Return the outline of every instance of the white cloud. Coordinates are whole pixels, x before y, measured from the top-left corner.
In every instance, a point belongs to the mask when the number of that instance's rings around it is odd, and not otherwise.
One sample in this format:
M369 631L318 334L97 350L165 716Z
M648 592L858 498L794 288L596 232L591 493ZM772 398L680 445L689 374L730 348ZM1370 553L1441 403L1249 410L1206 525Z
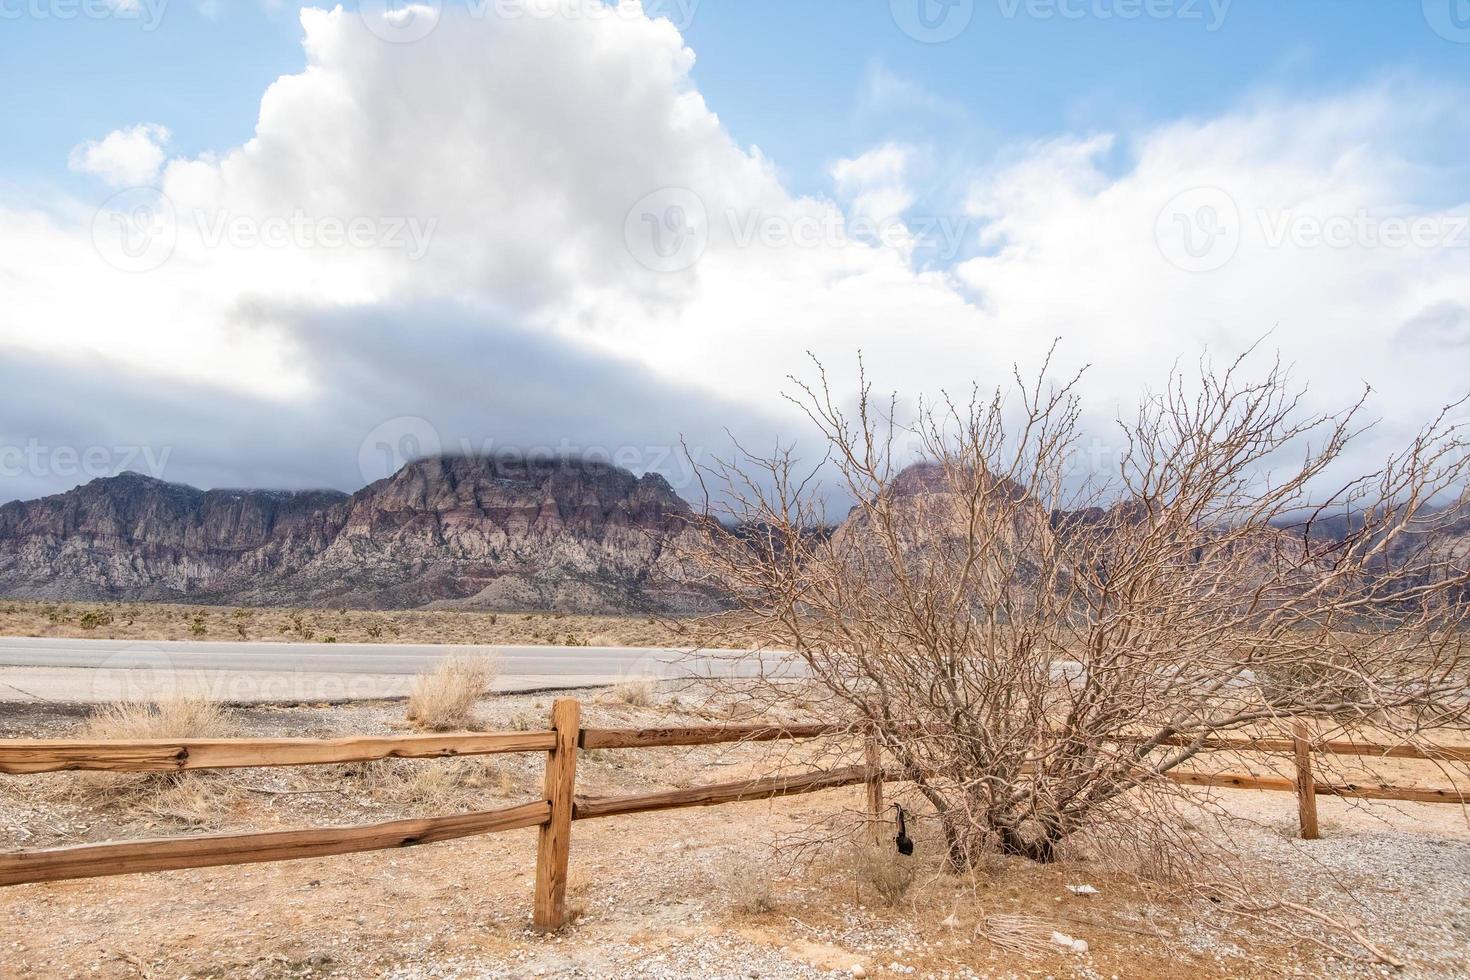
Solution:
M163 199L52 216L23 201L0 202L0 267L9 270L0 345L80 357L276 398L302 401L338 384L331 361L301 338L312 317L457 305L675 380L769 410L808 348L827 360L845 385L859 348L881 383L913 392L1005 381L1012 359L1029 365L1059 335L1067 362L1091 361L1101 408L1130 403L1182 353L1237 350L1269 331L1324 402L1341 401L1364 378L1386 393L1380 408L1402 422L1464 385L1462 365L1412 342L1425 318L1461 296L1470 248L1269 245L1275 233L1365 209L1378 217L1416 213L1439 221L1467 213L1463 203L1431 205L1424 191L1437 182L1415 153L1447 125L1462 125L1454 95L1429 87L1371 86L1324 99L1256 104L1217 119L1178 122L1135 133L1069 134L1007 151L1003 167L975 160L971 194L952 217L986 253L951 269L915 264L916 228L879 243L847 233L855 217L898 223L918 199L932 212L912 147L885 143L834 165L832 198L794 196L758 150L737 145L690 80L694 56L670 22L645 18L628 2L624 16L477 18L446 9L436 30L414 44L384 43L351 11L302 10L307 67L265 91L254 136L242 146L162 166ZM1172 264L1156 237L1168 202L1196 188L1222 189L1238 211L1235 253L1215 271L1189 272ZM117 180L159 170L167 131L146 125L77 149L72 167ZM323 245L325 226L363 224L371 234L356 244ZM427 235L423 256L388 233L413 219ZM435 351L434 317L424 317L422 350Z
M164 147L170 138L170 131L164 126L144 123L125 130L113 131L100 140L83 143L73 148L68 159L68 166L72 171L97 176L116 188L148 184L156 178L165 159Z
M1439 201L1450 182L1423 166L1438 127L1462 127L1464 111L1435 90L1382 84L1315 101L1267 101L1212 120L1174 123L1134 135L1125 146L1133 164L1117 174L1106 161L1116 142L1110 136L1061 140L1033 147L1007 168L978 180L970 204L975 214L988 220L986 238L994 253L962 265L959 278L980 296L990 319L1022 334L1066 337L1068 349L1098 365L1096 382L1123 395L1150 378L1156 382L1171 360L1207 345L1222 353L1237 351L1267 332L1322 404L1341 402L1366 380L1382 393L1375 406L1398 429L1466 387L1463 367L1407 342L1401 327L1461 295L1470 272L1470 207ZM1396 226L1429 228L1429 245L1399 244L1389 232Z
M893 143L885 143L854 158L839 160L830 170L838 192L848 201L850 211L879 222L895 220L913 204L914 194L909 184L909 171L915 152L912 147Z

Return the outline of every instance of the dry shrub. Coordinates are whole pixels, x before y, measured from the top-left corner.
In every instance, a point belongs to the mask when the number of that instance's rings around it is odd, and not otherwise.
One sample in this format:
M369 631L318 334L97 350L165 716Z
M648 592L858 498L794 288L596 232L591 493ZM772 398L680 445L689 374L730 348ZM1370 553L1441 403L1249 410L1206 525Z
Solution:
M457 654L444 658L432 671L418 675L408 702L407 719L421 729L444 731L472 727L472 710L481 697L487 693L499 672L499 666L493 657L479 654Z
M757 915L769 913L780 907L773 887L774 881L770 869L765 866L751 863L737 866L726 877L721 887L728 897L731 908L744 914Z
M897 906L907 896L917 876L917 866L914 858L901 855L890 845L869 844L853 846L850 858L852 868L859 881L869 887L888 907Z
M338 770L343 781L376 802L418 808L432 812L444 812L472 807L488 793L505 796L510 787L507 776L488 760L459 758L443 760L378 760L344 765Z
M1072 835L1098 829L1125 840L1177 817L1167 804L1186 792L1169 775L1199 768L1210 740L1289 731L1298 720L1333 718L1333 737L1422 745L1426 730L1470 722L1470 569L1462 547L1470 519L1470 427L1461 404L1443 410L1391 457L1354 479L1349 449L1362 429L1361 403L1330 414L1314 413L1279 363L1252 379L1243 358L1220 369L1204 361L1196 378L1176 371L1163 389L1117 420L1117 450L1089 468L1080 379L1016 378L1015 388L907 408L897 397L879 399L861 377L854 404L823 375L794 395L826 443L805 463L790 448L698 465L708 489L702 535L689 536L690 563L733 596L734 612L709 619L712 646L791 651L790 669L767 656L758 677L726 680L747 705L793 711L793 674L819 689L824 719L873 732L887 766L933 809L952 870L971 871L989 849L1042 862L1058 861ZM852 508L835 528L826 505L835 498ZM1168 850L1192 845L1191 837L1157 838Z
M236 734L237 728L227 709L217 702L198 696L181 696L148 702L128 702L102 705L88 718L82 729L82 736L88 740L103 741L226 738Z
M174 771L142 773L81 772L74 781L57 785L63 796L79 797L86 804L118 807L131 813L175 821L189 827L213 827L223 813L233 805L238 786L227 773L209 771ZM217 702L198 696L182 696L149 702L127 702L101 706L83 723L82 738L101 741L228 738L240 733L228 710Z
M657 687L656 682L649 678L631 678L618 683L610 692L612 699L616 702L633 707L646 708L653 705Z

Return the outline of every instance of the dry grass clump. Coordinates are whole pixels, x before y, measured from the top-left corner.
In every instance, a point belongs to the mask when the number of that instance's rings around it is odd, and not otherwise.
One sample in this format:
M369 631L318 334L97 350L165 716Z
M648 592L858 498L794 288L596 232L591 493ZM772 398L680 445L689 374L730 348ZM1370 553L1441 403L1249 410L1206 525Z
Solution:
M459 758L443 760L378 760L344 765L339 769L343 782L376 802L418 808L428 812L442 813L475 807L486 795L507 796L516 788L512 777L488 760Z
M890 845L883 844L854 845L850 857L853 871L860 882L866 885L888 906L897 906L908 894L917 876L917 866L914 858L901 855Z
M190 827L213 827L236 800L238 785L225 773L193 771L140 773L81 772L73 779L55 784L63 796L78 798L89 804L116 807L136 816L168 820ZM86 739L107 741L226 738L240 733L227 707L201 696L181 696L148 702L127 702L100 706L84 723L81 734Z
M233 736L237 729L226 708L219 703L200 696L179 696L147 702L127 702L103 705L88 718L82 729L82 736L89 740L121 741L132 740L227 738Z
M489 690L499 672L499 665L493 657L481 654L455 654L443 659L434 670L418 675L408 703L407 720L421 729L443 731L472 727L474 706Z
M760 915L775 911L780 905L775 893L773 875L768 867L753 863L740 865L732 870L723 883L723 889L729 900L732 909L750 915Z
M621 682L612 688L610 695L614 701L631 707L646 708L653 705L657 687L656 682L650 678L630 678Z

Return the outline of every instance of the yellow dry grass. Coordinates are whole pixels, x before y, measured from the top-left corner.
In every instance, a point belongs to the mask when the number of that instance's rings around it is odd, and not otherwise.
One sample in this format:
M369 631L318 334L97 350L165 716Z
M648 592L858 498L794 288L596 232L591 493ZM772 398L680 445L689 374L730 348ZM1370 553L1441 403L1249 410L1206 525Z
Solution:
M407 720L423 730L444 731L469 728L474 724L473 710L480 698L488 692L499 671L498 663L490 656L474 654L456 654L445 658L431 671L421 674L416 680L408 702Z

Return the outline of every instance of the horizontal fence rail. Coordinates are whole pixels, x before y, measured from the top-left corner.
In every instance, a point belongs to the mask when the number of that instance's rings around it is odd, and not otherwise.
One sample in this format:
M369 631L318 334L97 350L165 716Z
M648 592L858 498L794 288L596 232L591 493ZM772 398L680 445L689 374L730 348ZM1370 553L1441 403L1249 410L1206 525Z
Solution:
M589 728L580 726L580 704L561 698L553 704L550 729L539 731L336 738L218 739L97 742L29 739L0 740L0 774L22 775L81 770L146 773L363 762L387 759L429 759L527 752L547 753L544 798L504 809L363 825L88 844L0 854L0 886L319 857L407 847L524 828L539 828L533 922L543 932L558 929L563 921L572 822L670 809L755 801L866 783L870 822L877 833L885 781L903 780L903 774L883 769L876 740L866 737L865 765L617 797L575 796L575 762L579 750L692 746L865 734L859 725L812 724L642 728ZM1290 739L1171 736L1160 743L1216 751L1293 755L1296 777L1172 770L1156 775L1183 785L1296 793L1304 838L1317 837L1316 796L1465 804L1468 798L1454 790L1369 783L1318 783L1312 771L1313 754L1470 762L1470 747L1393 745L1328 740L1313 742L1300 724Z
M1426 747L1404 744L1395 745L1357 742L1345 740L1324 740L1312 742L1312 750L1333 755L1457 762L1470 762L1470 747L1450 746L1436 746ZM1233 739L1214 737L1198 739L1201 748L1212 751L1238 751L1268 753L1295 753L1296 739L1264 738ZM1194 745L1197 740L1188 736L1172 736L1161 740L1161 744L1182 747Z
M550 750L554 745L554 732L547 731L441 735L409 735L384 737L166 740L90 742L55 740L0 740L0 773L21 774L79 770L135 772L271 767L359 762L393 758L436 758Z
M545 824L550 815L550 805L544 800L505 809L440 817L409 819L361 826L156 839L81 845L0 855L0 886L37 882L302 859L414 846Z
M581 731L580 746L585 749L641 748L675 746L689 746L736 742L759 742L786 739L802 739L842 733L853 729L848 726L817 724L795 724L787 726L761 725L611 729L586 728Z
M1335 784L1315 783L1315 794L1352 798L1427 803L1466 803L1466 798L1452 790L1416 787L1402 787L1385 784ZM1163 774L1167 779L1186 785L1266 791L1297 792L1297 783L1292 778L1228 773L1207 773L1172 770Z
M579 798L574 801L573 819L579 820L677 808L705 806L766 799L812 792L866 782L869 777L868 771L860 766L844 769L786 777L774 777L622 797L596 798Z

